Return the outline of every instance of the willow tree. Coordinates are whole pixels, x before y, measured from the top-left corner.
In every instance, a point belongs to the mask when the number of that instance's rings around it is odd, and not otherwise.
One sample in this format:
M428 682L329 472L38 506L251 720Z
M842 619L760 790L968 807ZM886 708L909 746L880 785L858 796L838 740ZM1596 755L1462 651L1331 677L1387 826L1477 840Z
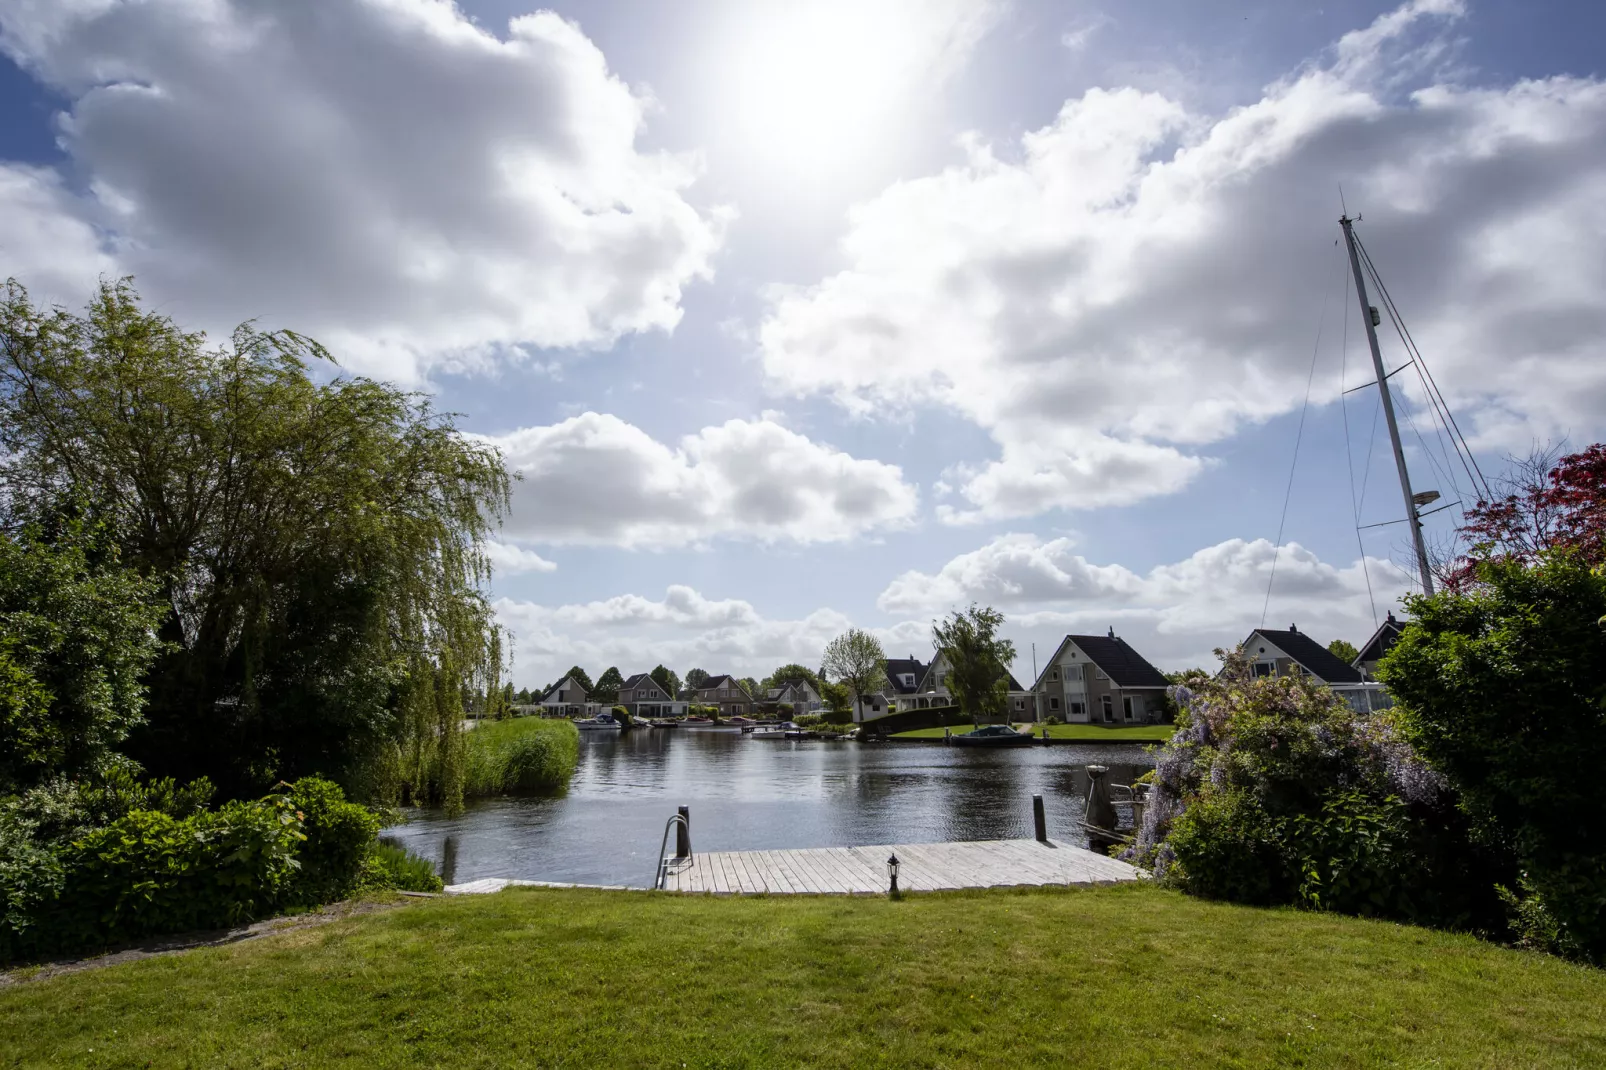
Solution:
M155 774L210 777L232 795L258 791L277 780L319 771L364 791L397 786L419 801L450 802L458 793L463 696L494 685L500 657L485 589L489 574L484 540L508 503L509 477L497 451L467 438L423 396L359 377L313 378L313 366L334 362L324 347L300 334L241 325L221 347L142 307L129 281L103 284L83 315L33 307L24 288L10 280L0 307L0 510L9 525L51 514L72 499L114 534L122 562L158 583L167 651L150 670L146 723L127 740L129 752Z
M1009 666L1016 655L1013 643L996 635L1004 620L1004 615L990 607L980 608L973 604L967 611L956 611L933 625L933 648L947 664L945 683L963 713L975 720L1004 718L1008 712Z

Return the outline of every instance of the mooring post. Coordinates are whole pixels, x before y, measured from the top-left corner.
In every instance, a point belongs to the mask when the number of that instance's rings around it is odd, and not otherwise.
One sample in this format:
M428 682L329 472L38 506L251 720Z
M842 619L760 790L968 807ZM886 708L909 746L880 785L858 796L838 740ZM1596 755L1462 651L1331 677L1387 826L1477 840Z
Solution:
M1048 838L1046 830L1046 823L1043 799L1042 794L1033 794L1032 799L1035 837L1038 842L1047 842Z
M676 824L676 858L687 858L691 852L691 847L689 831L689 807L685 805L678 806L678 812L683 821Z

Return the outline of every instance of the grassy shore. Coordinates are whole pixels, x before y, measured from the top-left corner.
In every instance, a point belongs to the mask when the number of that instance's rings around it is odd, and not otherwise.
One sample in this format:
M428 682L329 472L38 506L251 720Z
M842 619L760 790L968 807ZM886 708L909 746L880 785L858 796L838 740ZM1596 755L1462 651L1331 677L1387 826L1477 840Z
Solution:
M578 731L569 720L523 717L480 724L467 734L467 752L465 766L465 794L472 797L511 792L548 789L565 785L574 772L578 758Z
M1175 730L1171 725L1154 725L1107 727L1092 724L1022 725L1015 726L1040 737L1046 729L1052 739L1065 739L1095 742L1163 742L1169 739ZM946 730L957 735L971 730L967 725L945 729L940 727L893 734L892 739L942 739Z
M910 896L902 900L836 897L718 898L524 889L486 897L444 898L245 943L114 966L0 989L0 1065L279 1067L296 1066L1044 1066L1583 1067L1606 1065L1606 973L1442 933L1335 916L1228 906L1142 887Z

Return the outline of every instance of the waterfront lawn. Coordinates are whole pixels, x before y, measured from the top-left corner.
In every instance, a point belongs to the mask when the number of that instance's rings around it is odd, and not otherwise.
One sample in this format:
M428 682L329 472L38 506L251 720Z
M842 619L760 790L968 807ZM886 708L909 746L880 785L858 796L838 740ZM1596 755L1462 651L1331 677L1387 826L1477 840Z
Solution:
M1606 973L1445 933L1350 918L1210 903L1143 885L1096 889L974 892L905 897L715 897L525 889L482 897L442 898L257 940L0 988L0 1066L669 1066L1303 1066L1584 1067L1606 1065Z

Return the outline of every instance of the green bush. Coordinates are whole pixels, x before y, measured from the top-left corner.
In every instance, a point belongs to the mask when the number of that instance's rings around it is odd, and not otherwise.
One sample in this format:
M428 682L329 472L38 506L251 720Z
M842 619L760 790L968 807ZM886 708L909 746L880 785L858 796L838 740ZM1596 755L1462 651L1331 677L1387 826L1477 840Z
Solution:
M548 790L566 785L578 762L578 729L567 719L524 718L482 725L468 734L464 792L468 795L491 795L519 791Z
M151 935L235 925L270 913L282 903L298 870L295 854L304 837L291 802L282 795L261 800L229 803L219 809L180 819L159 811L137 810L71 844L62 855L67 875L62 894L40 931L48 930L49 943L64 948L103 946Z
M305 777L288 786L287 799L301 822L305 840L296 852L299 868L288 897L299 905L313 905L341 900L352 894L363 880L365 865L380 827L379 818L366 807L347 801L341 788L330 781L315 777Z
M1402 731L1419 753L1454 784L1484 840L1513 850L1535 903L1515 912L1518 930L1542 932L1541 915L1555 922L1554 946L1575 948L1580 956L1606 963L1606 807L1600 803L1598 779L1606 761L1606 640L1597 623L1606 613L1606 575L1567 553L1553 553L1528 566L1516 561L1479 563L1471 588L1408 601L1414 617L1377 672L1393 694Z
M440 892L444 884L429 861L397 844L381 840L374 843L369 858L369 878L367 882L372 886L419 892Z
M1179 729L1157 756L1153 788L1137 841L1123 857L1153 867L1157 876L1194 894L1259 905L1288 904L1494 933L1505 931L1507 913L1496 887L1516 878L1509 856L1476 842L1450 785L1422 762L1386 716L1358 714L1332 692L1301 677L1253 678L1242 652L1231 652L1219 678L1200 678L1172 689L1179 706Z

